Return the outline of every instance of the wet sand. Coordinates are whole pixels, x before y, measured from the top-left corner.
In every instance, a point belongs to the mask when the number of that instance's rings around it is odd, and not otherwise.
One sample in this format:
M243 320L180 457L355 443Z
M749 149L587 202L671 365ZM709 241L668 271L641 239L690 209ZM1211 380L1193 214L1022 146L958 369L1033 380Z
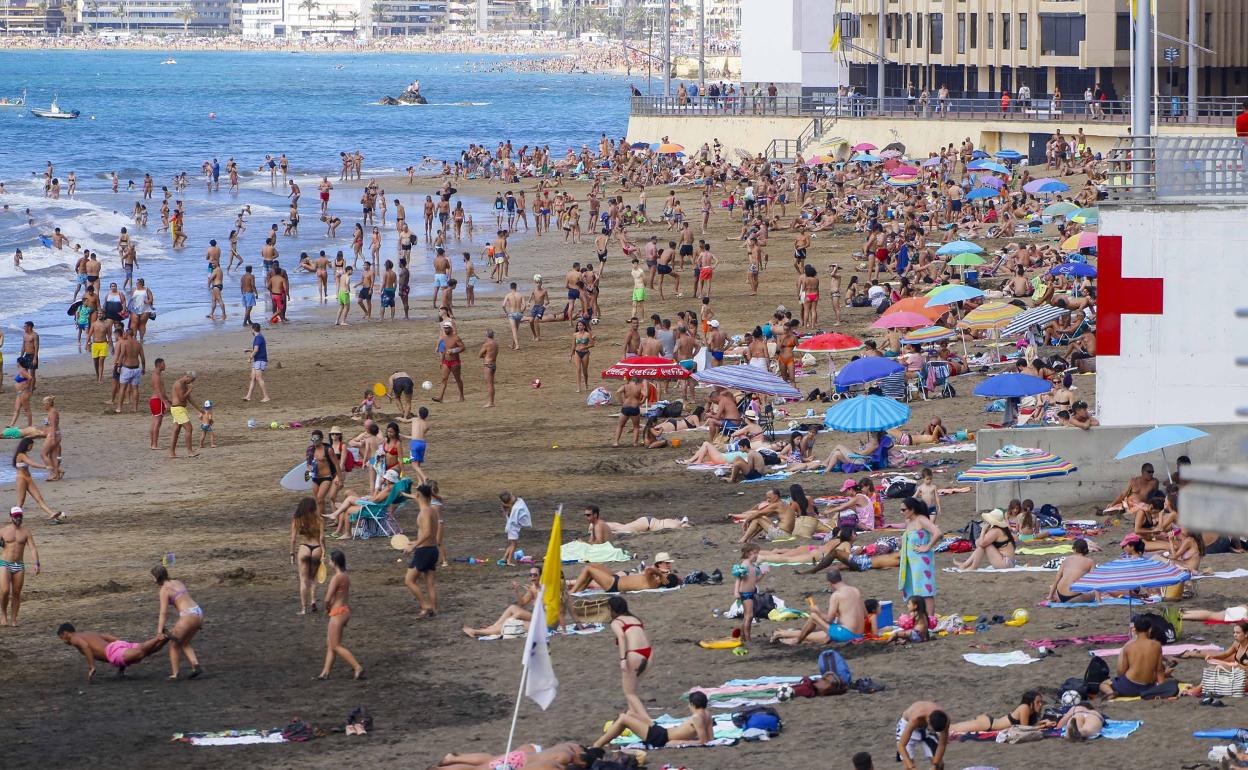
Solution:
M415 403L431 407L427 471L442 484L449 554L485 560L438 571L442 611L436 619L417 621L398 556L383 540L341 543L353 573L352 620L345 640L370 673L367 682L353 682L340 663L329 682L314 682L324 651L324 614L298 617L297 584L287 554L289 519L299 496L278 488L277 479L302 459L309 427L357 427L348 416L364 388L402 367L420 380L437 380L436 331L427 293L413 290L420 320L331 326L331 308L268 331L272 404L244 404L250 333L229 331L147 348L148 361L163 355L172 373L193 368L200 374L193 395L216 403L218 448L177 462L147 448L148 415L108 414L85 357L59 361L41 371L38 395L55 393L64 415L66 480L39 484L52 506L72 512L70 523L52 528L28 505L45 573L28 579L19 629L0 629L0 662L7 697L5 767L151 766L175 762L195 767L427 766L449 751L502 751L518 684L521 641L469 641L459 628L493 622L525 572L493 566L504 545L497 493L506 488L527 499L536 520L521 542L526 553L543 553L554 507L565 503L565 541L582 527L581 506L594 502L614 522L642 515L689 516L694 529L616 539L648 560L661 549L673 553L679 571L730 569L739 529L726 518L759 500L767 485L734 486L674 464L687 450L611 449L614 408L590 409L574 390L568 326L548 322L542 342L509 352L497 296L470 310L456 297L466 356L467 403L432 404L420 389ZM1028 687L1053 688L1086 668L1086 648L1065 648L1055 657L1026 667L980 669L960 659L975 644L995 653L1024 648L1023 639L1125 631L1126 609L1038 610L1050 573L940 576L939 611L992 615L1030 608L1030 624L899 648L858 645L844 651L855 673L887 685L883 693L781 704L786 731L773 743L652 754L652 766L674 761L698 768L847 767L854 751L870 750L881 767L891 764L893 730L900 712L916 698L936 698L958 719L1009 710ZM681 693L738 677L813 674L817 648L772 647L762 642L776 624L763 622L746 657L695 647L697 639L726 636L734 623L711 615L731 602L731 584L628 597L657 650L641 690L652 713L682 713ZM948 767L1176 766L1200 760L1210 745L1189 738L1192 729L1233 725L1235 712L1185 702L1109 704L1111 718L1146 720L1128 743L955 744L947 756ZM207 672L201 680L170 682L163 652L116 681L105 665L87 688L83 658L53 637L61 621L139 641L153 634L158 606L148 570L169 552L207 618L195 645ZM524 701L517 738L547 745L566 739L590 742L624 703L610 634L555 639L552 649L560 693L547 713ZM717 210L713 244L722 261L715 280L717 314L734 333L762 321L794 295L788 233L775 233L759 297L745 297L744 254ZM361 740L336 734L301 745L199 748L168 742L173 732L278 727L296 716L329 730L362 704L376 719L375 734ZM606 271L592 372L616 362L629 309L627 261L614 250ZM564 247L545 237L518 239L511 269L524 292L538 270L557 288L569 262L593 257L592 242ZM984 402L968 395L976 376L961 380L957 399L914 402L913 429L939 413L951 429L982 427ZM487 326L500 334L499 408L484 411L480 367L473 357ZM824 580L780 568L765 583L792 605L824 587ZM812 249L812 265L840 262L848 276L860 238L820 236ZM848 575L866 596L900 602L895 571ZM941 526L959 530L974 513L973 493L945 497ZM1237 596L1234 582L1204 581L1194 606L1221 608ZM845 476L795 476L810 494L831 494ZM847 310L844 331L862 332L874 318L871 309ZM689 296L646 305L668 317L697 303ZM247 420L303 423L304 429L246 429ZM487 196L496 182L457 184L466 195ZM1188 631L1222 643L1230 631L1198 626ZM1178 671L1188 681L1199 679L1200 664L1188 661ZM1120 526L1098 539L1110 552L1124 530ZM1081 395L1091 392L1093 378L1077 378ZM949 486L956 469L945 468L937 483ZM410 508L399 515L409 531L415 522ZM823 436L818 451L847 438ZM1237 557L1208 559L1219 570ZM704 433L684 435L695 446Z

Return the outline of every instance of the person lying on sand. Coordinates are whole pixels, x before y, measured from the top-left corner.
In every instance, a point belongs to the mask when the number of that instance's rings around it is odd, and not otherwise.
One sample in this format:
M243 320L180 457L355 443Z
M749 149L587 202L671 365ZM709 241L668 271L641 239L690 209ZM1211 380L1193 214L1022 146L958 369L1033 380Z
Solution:
M679 585L680 581L671 567L671 557L665 553L656 554L655 563L636 573L619 572L614 573L599 564L587 564L577 578L569 583L569 590L573 594L588 590L599 589L609 593L618 593L675 587Z
M88 668L87 676L88 684L94 680L96 660L105 660L116 667L118 677L124 676L127 666L135 665L164 647L174 637L163 631L159 635L141 643L131 643L110 635L88 631L78 632L71 623L62 623L57 630L57 636L66 644L80 651L86 659Z
M595 748L605 747L627 730L643 740L646 746L653 748L661 748L669 746L695 746L704 745L713 739L713 722L707 710L707 697L702 691L693 691L688 698L690 716L678 725L671 727L663 727L647 717L641 717L630 712L621 712L603 735L593 743Z
M587 748L579 744L570 742L560 744L545 750L538 744L525 744L504 755L496 755L480 753L446 754L440 762L432 767L438 770L496 770L505 766L513 769L524 768L528 770L564 770L568 768L587 768L597 759L602 757L602 751Z
M952 724L949 729L952 734L959 734L997 730L1004 730L1010 727L1019 725L1046 728L1056 726L1052 721L1040 719L1044 704L1043 694L1036 690L1028 690L1022 693L1019 705L1009 712L996 717L986 714L981 714L970 720Z
M892 539L885 539L867 547L852 546L857 536L857 530L851 526L842 526L837 530L836 545L825 552L822 558L802 574L814 574L826 568L843 569L858 572L865 572L872 569L894 569L900 567L900 550L891 545ZM837 566L835 562L840 562L844 567Z
M1248 620L1248 605L1239 605L1230 607L1222 611L1184 610L1181 614L1181 620L1204 621L1215 621L1225 623L1241 623Z
M637 534L687 528L694 526L689 522L688 517L677 518L657 518L650 516L642 516L627 523L621 523L603 520L603 522L613 535L622 534Z
M541 572L539 567L535 566L529 569L527 585L522 588L515 580L511 586L516 601L508 605L500 616L493 624L479 628L463 627L463 632L470 637L493 636L501 635L507 622L514 619L522 622L526 629L532 618L530 608L543 591L540 582Z
M1056 728L1063 731L1063 737L1070 741L1089 740L1097 737L1101 734L1106 722L1106 717L1100 712L1092 708L1091 703L1086 700L1069 709L1056 724Z

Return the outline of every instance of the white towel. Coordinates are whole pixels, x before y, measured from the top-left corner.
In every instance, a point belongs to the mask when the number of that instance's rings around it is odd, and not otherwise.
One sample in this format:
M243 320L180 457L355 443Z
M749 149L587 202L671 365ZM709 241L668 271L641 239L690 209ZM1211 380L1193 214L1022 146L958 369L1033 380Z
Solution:
M973 653L963 654L963 659L975 665L990 667L1003 667L1028 664L1035 662L1040 658L1035 658L1022 651L1015 651L1007 653Z
M1194 575L1192 579L1214 578L1229 579L1244 577L1248 577L1248 569L1242 568L1229 571L1223 571L1206 574Z
M996 569L998 568L986 567L975 570L960 570L956 568L942 568L943 572L963 574L988 574L1012 572L1042 572L1057 571L1057 567L1049 568L1041 566L1015 566L1015 567Z

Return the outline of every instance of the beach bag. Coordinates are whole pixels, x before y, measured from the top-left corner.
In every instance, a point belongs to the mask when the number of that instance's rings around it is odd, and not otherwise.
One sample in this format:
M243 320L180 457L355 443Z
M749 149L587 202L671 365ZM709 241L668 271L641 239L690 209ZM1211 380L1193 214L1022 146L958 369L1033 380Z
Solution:
M777 609L777 605L773 593L769 592L760 592L755 595L753 602L753 606L754 616L761 620L766 620L771 611Z
M670 418L675 418L680 417L683 412L683 402L678 400L669 403L665 405L662 412L662 416Z
M597 387L587 396L587 406L603 406L611 403L611 395L609 391L601 387Z
M1201 679L1201 695L1239 698L1244 695L1245 687L1245 671L1242 667L1229 668L1218 666L1206 666L1203 671Z
M608 597L592 597L590 598L573 598L571 605L571 614L576 621L584 623L601 623L610 622L611 616L607 604Z
M975 520L968 523L958 534L973 544L977 542L982 532L982 524L980 520Z
M847 663L841 654L835 650L824 650L818 658L818 669L821 676L826 677L830 674L833 674L845 682L849 682L853 680L852 674Z
M811 538L815 531L818 521L816 517L807 515L803 515L796 519L792 533L795 537L807 539Z
M901 499L913 496L917 488L915 483L907 481L894 481L885 489L885 497L891 499Z
M772 736L778 735L782 730L782 723L778 712L771 706L759 705L748 707L732 715L732 720L735 726L742 729L759 729L767 731Z
M315 729L308 723L295 716L291 721L282 731L282 736L289 742L306 742L312 740L316 735Z
M1100 684L1110 678L1110 671L1108 665L1103 658L1095 657L1088 664L1083 679L1085 687L1085 695L1094 692L1098 689Z

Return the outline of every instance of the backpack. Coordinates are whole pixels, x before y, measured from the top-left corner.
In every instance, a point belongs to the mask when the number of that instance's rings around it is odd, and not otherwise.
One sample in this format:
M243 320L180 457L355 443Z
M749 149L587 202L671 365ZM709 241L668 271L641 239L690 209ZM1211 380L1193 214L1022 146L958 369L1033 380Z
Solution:
M891 499L899 499L913 496L917 488L915 483L907 481L896 481L888 485L885 491L885 497Z
M826 678L830 673L838 677L845 682L852 682L853 678L849 666L841 654L835 650L825 650L818 657L818 669L820 674Z
M1094 657L1089 662L1082 680L1088 692L1094 692L1098 688L1100 684L1110 678L1110 670L1104 658Z
M982 532L983 523L977 519L968 523L958 534L973 544L977 542Z
M732 719L734 725L742 729L759 729L764 730L774 737L782 731L782 722L778 713L775 709L769 706L758 705L760 706L751 706L733 714Z
M291 721L282 731L282 735L288 742L306 742L316 737L315 730L310 724L295 716Z
M1142 617L1148 620L1151 626L1148 636L1163 645L1172 644L1177 640L1178 636L1174 625L1168 620L1159 615L1150 612L1142 615L1133 615L1132 622L1138 617Z
M675 418L680 417L683 412L683 402L679 400L668 403L663 409L662 417Z
M773 593L769 592L757 592L753 601L753 609L755 618L766 619L771 611L777 608Z

